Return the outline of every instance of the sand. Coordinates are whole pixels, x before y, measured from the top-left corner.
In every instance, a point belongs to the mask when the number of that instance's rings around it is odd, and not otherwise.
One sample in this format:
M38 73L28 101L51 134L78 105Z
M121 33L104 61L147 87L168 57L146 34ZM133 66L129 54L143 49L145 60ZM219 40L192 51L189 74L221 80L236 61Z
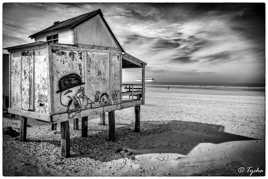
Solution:
M29 120L27 142L19 142L16 137L4 135L3 146L3 174L10 176L35 176L39 175L54 176L172 176L195 175L264 175L265 159L264 155L265 117L265 101L264 92L258 91L228 91L208 89L188 89L146 88L146 105L141 107L141 133L133 132L134 123L134 109L130 108L116 112L116 142L107 141L107 131L108 127L99 125L99 119L90 119L89 124L89 137L81 138L81 131L71 130L71 158L64 158L60 157L60 134L50 130L50 125L34 120ZM10 126L17 130L19 126L19 122L5 117L3 121L3 127ZM258 169L255 173L250 173L250 169ZM239 169L244 166L244 171Z

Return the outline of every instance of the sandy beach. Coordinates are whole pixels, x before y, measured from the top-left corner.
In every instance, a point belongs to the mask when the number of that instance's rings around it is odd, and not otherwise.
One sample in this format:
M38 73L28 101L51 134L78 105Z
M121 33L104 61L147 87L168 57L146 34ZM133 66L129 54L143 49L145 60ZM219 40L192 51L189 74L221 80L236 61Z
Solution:
M132 108L116 111L116 142L107 141L107 135L108 126L99 125L99 119L89 119L89 135L86 139L81 137L81 130L71 130L71 158L64 158L60 157L60 134L51 130L49 124L34 120L29 120L27 142L21 142L15 137L8 135L3 135L3 175L8 176L35 176L39 175L54 176L173 176L196 175L234 175L238 176L259 175L264 175L265 163L265 100L264 91L242 90L202 89L172 88L164 88L146 87L146 105L141 106L141 133L133 132L134 124L134 109ZM13 129L18 130L20 122L4 116L3 127L12 126ZM253 168L256 172L251 172Z

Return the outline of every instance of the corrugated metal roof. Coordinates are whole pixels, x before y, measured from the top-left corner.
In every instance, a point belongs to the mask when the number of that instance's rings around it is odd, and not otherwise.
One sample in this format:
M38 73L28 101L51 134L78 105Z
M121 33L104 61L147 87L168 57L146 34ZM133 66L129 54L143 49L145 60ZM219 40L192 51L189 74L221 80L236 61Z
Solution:
M9 50L13 50L27 48L33 47L41 45L47 44L47 42L40 41L36 41L36 42L24 44L19 45L5 48L3 49Z
M39 35L50 32L56 30L58 30L68 28L73 28L87 20L97 15L97 14L101 14L101 10L100 9L87 13L71 18L64 21L59 22L55 23L51 26L38 32L33 34L28 37L33 38Z

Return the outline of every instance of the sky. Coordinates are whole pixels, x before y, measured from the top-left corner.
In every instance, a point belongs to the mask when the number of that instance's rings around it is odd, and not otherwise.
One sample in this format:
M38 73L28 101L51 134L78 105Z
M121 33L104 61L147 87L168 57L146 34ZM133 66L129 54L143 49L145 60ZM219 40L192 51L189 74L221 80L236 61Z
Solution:
M32 42L28 36L45 28L53 24L54 21L61 21L97 9L101 9L105 18L124 50L147 63L146 70L146 78L153 78L157 82L168 82L216 84L255 84L264 83L265 79L265 3L253 4L236 3L232 4L179 3L112 3L64 3L60 4L50 3L5 3L3 6L3 47L5 47ZM140 77L135 70L129 70L127 80L134 80Z

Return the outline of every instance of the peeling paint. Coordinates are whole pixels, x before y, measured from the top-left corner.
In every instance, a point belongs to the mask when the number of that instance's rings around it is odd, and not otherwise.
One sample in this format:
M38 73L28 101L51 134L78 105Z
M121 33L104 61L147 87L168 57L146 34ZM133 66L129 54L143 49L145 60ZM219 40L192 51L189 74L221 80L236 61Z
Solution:
M48 113L49 106L48 102L49 94L49 73L48 62L49 64L48 55L48 50L46 49L39 49L41 50L36 50L35 54L35 111L41 113Z

